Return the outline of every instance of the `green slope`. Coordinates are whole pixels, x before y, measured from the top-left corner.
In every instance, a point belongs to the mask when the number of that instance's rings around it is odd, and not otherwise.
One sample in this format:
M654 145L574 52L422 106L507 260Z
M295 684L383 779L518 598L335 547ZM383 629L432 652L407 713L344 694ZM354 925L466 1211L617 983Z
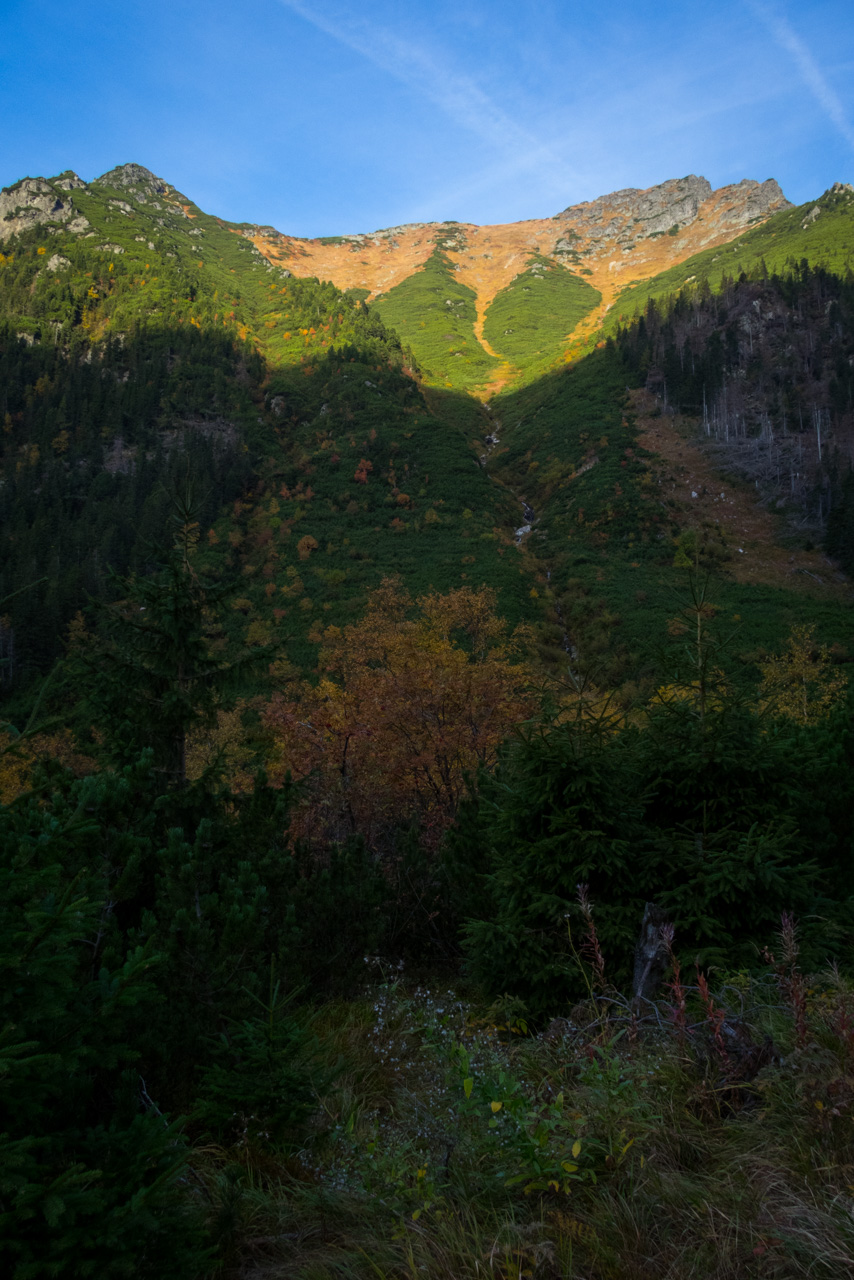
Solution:
M565 671L567 645L575 667L592 672L598 684L642 681L661 666L662 653L670 649L676 667L685 660L685 646L669 637L667 624L688 596L687 571L674 563L678 539L685 525L673 505L663 501L651 473L649 456L638 446L636 425L627 408L626 385L633 382L635 371L610 344L572 367L503 393L492 401L501 443L490 460L494 473L533 508L536 521L525 545L550 622L543 633L542 658ZM721 556L714 574L713 598L720 614L720 632L738 632L725 662L735 674L750 668L751 657L762 646L775 650L794 622L814 623L823 641L851 644L851 597L819 598L812 592L736 582L727 572L727 557L737 553L719 542L715 528L697 530Z
M207 567L217 574L241 573L246 584L228 630L235 641L257 643L274 635L286 640L290 659L312 666L320 628L360 614L367 592L389 573L401 573L413 591L491 583L507 616L519 620L531 587L512 541L516 505L479 467L471 445L490 428L478 403L451 390L426 399L417 381L403 372L408 358L379 315L327 283L291 277L270 265L237 233L175 194L96 182L73 193L76 213L89 221L82 234L61 223L27 229L4 244L0 267L0 518L0 599L25 588L9 605L0 632L0 657L7 686L25 683L57 657L67 623L90 594L110 594L109 571L146 568L148 541L162 536L171 489L191 475L198 493Z
M487 310L484 323L484 335L491 347L520 369L524 380L534 378L560 355L567 335L601 300L601 294L583 279L557 263L537 255L530 259L527 267L504 289L499 292Z
M239 228L205 214L173 189L126 182L121 172L71 193L83 230L64 222L32 228L5 242L0 260L0 371L2 382L0 598L47 577L11 605L0 636L0 660L15 648L15 680L47 669L85 592L109 592L109 569L145 568L147 541L163 526L167 488L191 470L203 494L204 553L212 572L240 573L245 584L227 631L237 643L283 639L290 659L311 667L322 627L356 617L368 591L388 573L400 573L414 592L489 582L509 620L552 618L542 654L565 663L562 636L616 682L645 669L674 585L672 516L650 497L631 422L624 414L625 385L638 375L612 350L597 352L572 370L542 376L568 331L598 300L598 293L570 271L538 259L492 302L485 336L522 371L522 383L494 401L500 443L482 469L474 452L494 423L468 393L490 377L498 364L474 339L475 294L459 282L443 249L459 247L461 233L451 228L423 269L370 306L314 279L296 279L265 261ZM812 204L779 215L726 249L712 250L624 294L609 321L679 289L690 275L713 290L741 271L781 270L803 257L846 271L854 238L854 201L844 190L821 197L818 216L807 222ZM723 579L723 600L740 614L750 643L773 643L791 619L816 606L796 594L736 590ZM520 552L512 543L522 498L536 509L535 530ZM828 638L841 634L835 605L822 606ZM408 348L421 363L424 386L407 374Z
M474 333L474 323L477 317L475 292L458 280L441 242L424 266L391 290L375 299L373 306L385 322L399 333L402 341L413 350L427 381L457 390L468 391L486 382L500 363L480 345Z

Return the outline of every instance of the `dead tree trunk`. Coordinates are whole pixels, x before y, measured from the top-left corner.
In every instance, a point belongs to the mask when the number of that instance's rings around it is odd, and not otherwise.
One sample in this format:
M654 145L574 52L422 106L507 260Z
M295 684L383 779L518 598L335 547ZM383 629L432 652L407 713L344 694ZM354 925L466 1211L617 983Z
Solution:
M662 926L667 923L665 912L654 903L646 903L639 937L635 948L633 982L633 1002L636 1006L644 1002L653 1001L658 993L668 965L668 951L661 934Z

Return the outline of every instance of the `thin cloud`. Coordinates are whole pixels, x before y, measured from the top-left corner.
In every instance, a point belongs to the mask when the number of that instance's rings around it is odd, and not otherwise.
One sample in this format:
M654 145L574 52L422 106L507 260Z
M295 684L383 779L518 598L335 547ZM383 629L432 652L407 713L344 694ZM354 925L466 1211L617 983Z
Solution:
M827 116L852 148L854 148L854 128L848 118L841 100L821 70L805 42L796 33L787 20L759 0L748 0L750 8L766 26L779 46L791 54L799 70L802 80L818 102Z
M523 127L487 95L472 79L451 70L425 49L382 28L350 17L333 17L299 0L280 0L281 4L318 29L434 103L457 124L497 149L505 156L506 172L513 173L529 168L534 160L560 169L560 175L554 174L554 189L563 188L578 177L567 167L565 159L550 145Z

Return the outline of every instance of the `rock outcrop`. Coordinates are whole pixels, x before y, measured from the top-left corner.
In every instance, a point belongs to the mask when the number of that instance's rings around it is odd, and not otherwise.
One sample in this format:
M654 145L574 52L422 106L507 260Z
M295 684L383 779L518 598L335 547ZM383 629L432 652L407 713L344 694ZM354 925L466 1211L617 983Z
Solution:
M587 229L589 237L599 240L607 236L607 229L628 226L635 228L633 238L661 234L676 226L686 226L696 219L700 207L713 193L708 179L691 175L683 179L671 180L648 189L623 189L588 202L569 207L556 217Z
M0 243L15 235L41 224L65 224L74 218L76 211L70 198L63 198L53 185L42 178L28 178L0 191Z
M154 196L169 194L173 189L170 185L146 168L134 163L128 163L111 169L94 180L94 184L118 188L132 189L137 193L141 191Z
M85 189L88 184L83 180L73 170L67 170L61 174L48 180L52 186L65 190Z
M776 181L746 180L714 191L706 178L691 175L644 190L624 189L568 208L556 216L565 238L568 233L587 243L575 248L585 256L596 256L602 252L613 253L615 248L625 253L647 241L665 235L677 237L691 227L696 233L698 247L703 246L722 233L729 236L790 206Z

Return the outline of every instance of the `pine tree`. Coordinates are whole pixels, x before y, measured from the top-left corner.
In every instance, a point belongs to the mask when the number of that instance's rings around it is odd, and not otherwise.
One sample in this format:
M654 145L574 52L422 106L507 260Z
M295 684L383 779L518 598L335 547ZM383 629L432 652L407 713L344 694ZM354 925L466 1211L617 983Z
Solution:
M192 730L212 725L222 697L247 665L268 654L267 647L234 662L225 662L213 653L210 645L211 615L228 588L201 579L194 564L199 537L199 524L195 517L191 492L173 500L173 546L156 554L157 567L150 576L113 577L122 597L114 603L95 603L99 632L78 642L77 655L88 685L87 706L118 762L132 761L146 746L154 751L154 765L168 787L183 787L186 781L187 739Z

